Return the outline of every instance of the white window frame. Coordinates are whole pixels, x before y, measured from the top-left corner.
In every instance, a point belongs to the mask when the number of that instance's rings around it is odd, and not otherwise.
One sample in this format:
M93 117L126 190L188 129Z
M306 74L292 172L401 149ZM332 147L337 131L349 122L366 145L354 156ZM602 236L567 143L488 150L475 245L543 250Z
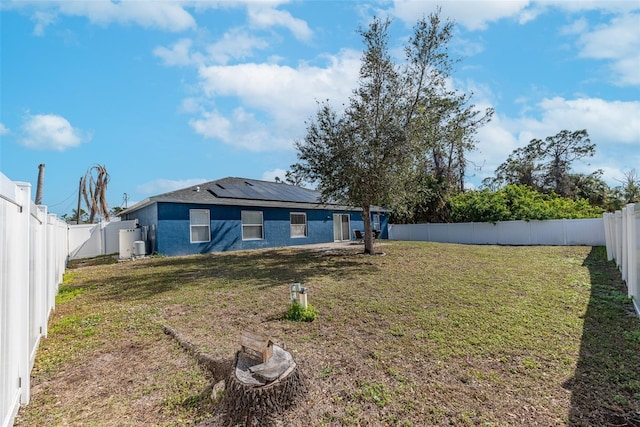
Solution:
M209 209L189 209L190 231L190 243L205 243L211 241L210 220L210 213ZM193 240L194 236L194 229L206 229L207 240ZM206 222L198 223L194 220L194 215L200 215L202 214L206 214Z
M242 240L264 240L264 224L263 211L241 210L242 236ZM245 224L245 220L244 215L245 212L254 214L259 212L261 221L259 225L258 223ZM256 227L260 227L261 235L259 238L255 237L251 237L245 238L245 229L252 228Z
M307 214L303 212L290 212L290 238L304 238L308 237ZM303 224L293 224L293 218L294 214L296 216L300 216L305 219ZM303 234L301 235L294 232L295 229L299 229L303 225Z
M372 229L379 231L381 231L381 216L379 213L375 213L373 214Z

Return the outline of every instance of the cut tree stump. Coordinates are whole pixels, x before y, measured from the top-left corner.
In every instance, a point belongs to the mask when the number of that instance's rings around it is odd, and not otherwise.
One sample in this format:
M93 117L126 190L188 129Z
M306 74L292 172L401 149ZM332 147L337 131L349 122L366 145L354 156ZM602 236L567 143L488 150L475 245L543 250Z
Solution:
M275 424L276 420L300 400L306 391L303 377L297 365L289 352L274 344L272 348L272 356L263 364L239 350L236 354L234 366L225 382L226 417L228 425L257 426L266 426Z

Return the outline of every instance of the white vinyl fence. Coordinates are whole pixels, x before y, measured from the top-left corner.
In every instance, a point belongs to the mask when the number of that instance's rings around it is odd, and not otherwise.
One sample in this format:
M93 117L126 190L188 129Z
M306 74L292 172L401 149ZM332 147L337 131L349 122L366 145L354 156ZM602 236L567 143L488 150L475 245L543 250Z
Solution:
M48 317L55 304L55 297L65 269L67 254L67 224L48 213L46 206L36 206L31 200L31 185L27 183L15 183L0 172L0 427L12 426L20 404L28 404L30 397L30 376L40 338L46 336Z
M637 313L640 317L640 203L629 204L621 210L614 213L605 213L604 216L606 239L607 256L609 260L615 260L616 264L620 270L624 281L627 285L628 295L633 301Z
M69 252L69 259L78 259L113 254L119 252L119 231L122 229L133 229L137 227L138 220L121 221L116 220L109 222L102 222L95 224L90 224L68 225Z
M507 221L494 224L487 223L405 224L401 225L393 224L389 226L389 239L396 240L423 241L470 244L525 245L572 245L605 246L605 234L603 218L593 219L571 219L536 221Z

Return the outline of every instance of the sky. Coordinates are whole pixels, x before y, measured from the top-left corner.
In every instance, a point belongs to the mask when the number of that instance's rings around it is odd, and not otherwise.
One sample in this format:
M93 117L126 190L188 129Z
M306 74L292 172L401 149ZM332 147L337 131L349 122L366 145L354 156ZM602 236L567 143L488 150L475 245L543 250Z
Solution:
M441 17L455 21L454 35L449 45L451 57L459 58L449 83L463 93L473 93L472 102L479 108L494 107L494 118L478 132L476 150L468 154L467 187L478 187L515 149L565 130L586 129L596 147L595 157L574 163L574 172L589 173L602 168L604 180L614 188L632 168L640 173L640 1L405 1L128 1L22 1L2 0L0 7L0 171L11 180L31 183L34 198L39 164L45 164L43 202L53 214L70 214L76 206L79 180L93 165L104 165L111 177L106 195L110 207L125 207L151 196L229 176L269 180L281 177L297 159L294 144L305 137L307 121L315 115L319 103L326 100L339 110L357 86L363 43L356 30L366 27L374 16L391 18L390 49L398 58L416 20L441 8Z

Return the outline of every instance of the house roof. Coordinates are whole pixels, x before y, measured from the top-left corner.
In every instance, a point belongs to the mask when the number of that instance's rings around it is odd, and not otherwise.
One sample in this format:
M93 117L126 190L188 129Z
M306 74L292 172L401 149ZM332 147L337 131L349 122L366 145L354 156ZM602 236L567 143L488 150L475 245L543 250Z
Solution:
M225 178L150 197L122 212L123 214L137 210L153 203L157 202L224 205L302 208L311 209L321 209L325 208L347 210L362 210L340 204L329 203L325 204L320 204L320 192L288 184L233 177ZM371 207L373 211L387 211L384 209Z

